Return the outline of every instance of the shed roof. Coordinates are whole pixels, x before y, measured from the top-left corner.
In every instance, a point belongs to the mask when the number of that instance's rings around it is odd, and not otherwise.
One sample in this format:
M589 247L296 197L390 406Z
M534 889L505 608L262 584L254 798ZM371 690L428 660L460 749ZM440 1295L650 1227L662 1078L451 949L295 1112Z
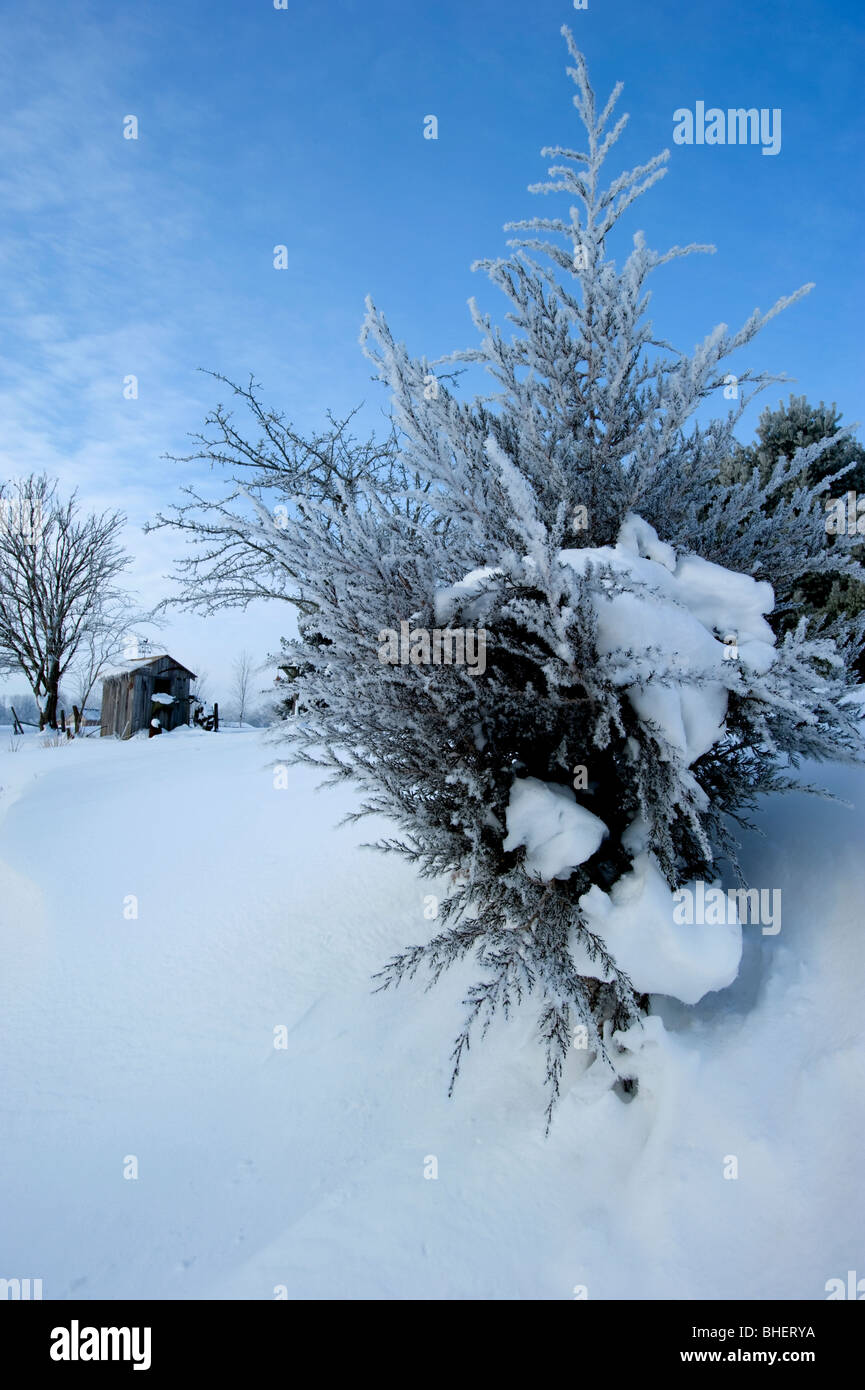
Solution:
M167 659L172 662L175 668L188 674L192 679L196 678L195 673L174 658L167 652L152 653L136 658L132 658L117 664L106 670L102 674L102 679L109 679L134 672L157 662Z

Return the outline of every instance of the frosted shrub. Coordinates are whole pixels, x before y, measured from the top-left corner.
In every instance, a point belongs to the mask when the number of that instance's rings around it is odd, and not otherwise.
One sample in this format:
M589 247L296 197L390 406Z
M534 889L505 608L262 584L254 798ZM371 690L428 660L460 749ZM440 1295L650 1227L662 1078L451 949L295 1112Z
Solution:
M510 304L507 337L471 302L478 345L435 363L409 355L371 302L363 333L365 350L392 396L397 447L387 467L286 498L278 522L252 491L258 549L300 613L298 638L284 646L298 716L283 727L295 757L361 789L358 815L382 814L396 829L378 848L407 857L424 877L448 876L434 935L409 947L382 969L382 989L424 970L433 984L445 968L472 954L479 971L453 1051L454 1081L475 1028L530 1002L545 1051L550 1117L572 1039L579 1035L611 1080L628 1075L613 1037L647 1012L649 992L670 993L690 1003L734 979L742 948L739 922L681 926L674 916L673 891L737 874L734 831L760 794L793 787L798 759L853 758L861 745L852 719L838 704L847 687L844 654L830 637L812 640L803 621L779 641L769 619L802 574L827 568L821 490L800 481L831 441L821 441L728 489L718 477L735 446L733 428L748 400L769 379L740 370L736 405L725 405L726 359L806 288L731 333L718 326L690 356L658 342L646 313L648 275L698 246L651 252L639 231L620 265L608 248L623 213L665 173L666 152L604 184L603 166L627 119L612 120L620 85L598 114L582 58L565 29L586 149L546 149L554 165L537 191L570 199L569 213L516 224L509 256L480 263ZM425 659L422 633L484 633L484 670ZM489 377L490 393L461 399L459 372ZM729 413L705 426L688 422L709 395ZM396 658L379 655L393 633L405 634ZM830 565L856 568L839 539Z

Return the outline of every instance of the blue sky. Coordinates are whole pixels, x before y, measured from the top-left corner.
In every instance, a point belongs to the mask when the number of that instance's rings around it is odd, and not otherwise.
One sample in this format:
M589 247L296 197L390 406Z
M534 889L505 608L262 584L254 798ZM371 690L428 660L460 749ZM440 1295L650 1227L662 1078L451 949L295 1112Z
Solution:
M368 293L411 349L430 358L473 342L466 301L472 294L499 319L505 307L471 261L504 250L503 223L540 209L526 185L545 177L542 145L580 143L560 25L572 26L600 97L620 78L631 122L612 156L611 172L670 148L669 174L629 214L627 234L643 228L652 246L712 241L716 256L687 258L654 276L653 318L659 334L688 350L720 320L734 326L809 280L816 290L769 326L737 363L797 378L795 387L769 388L764 403L792 390L838 403L846 421L863 420L862 98L865 28L859 0L679 4L600 0L577 12L570 0L288 0L288 10L274 10L273 0L151 0L133 5L25 0L5 7L0 48L0 253L3 275L0 348L1 475L46 468L92 507L121 507L129 516L134 584L149 603L169 590L162 580L182 542L169 532L145 537L140 527L187 479L161 455L180 452L222 393L199 366L242 380L254 372L266 399L304 428L365 401L364 421L374 426L386 401L356 343ZM276 604L208 619L174 617L159 638L187 665L208 670L216 696L240 647L262 658L293 625L288 606ZM720 107L782 108L782 148L774 158L753 147L674 146L673 111L699 101ZM123 140L123 117L138 117L139 140ZM439 140L422 138L426 114L439 118ZM139 400L123 400L123 379L138 376ZM273 269L274 245L288 246L288 270ZM760 407L754 405L740 431L748 439Z

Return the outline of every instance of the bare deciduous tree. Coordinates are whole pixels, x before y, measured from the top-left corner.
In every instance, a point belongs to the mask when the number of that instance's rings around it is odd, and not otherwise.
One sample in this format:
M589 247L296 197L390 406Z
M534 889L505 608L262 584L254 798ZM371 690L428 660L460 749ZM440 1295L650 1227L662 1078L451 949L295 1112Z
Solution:
M199 704L203 706L207 703L209 674L206 670L202 670L196 675L195 680L191 687L191 700L193 704Z
M231 693L238 712L238 721L241 725L244 721L244 715L250 694L253 676L255 671L252 655L248 650L243 649L232 665L232 672Z
M41 727L57 727L59 687L94 623L115 594L113 582L130 561L118 541L125 519L120 512L82 515L74 492L66 502L59 497L56 483L43 475L31 475L16 482L0 485L0 650L5 660L24 671L39 706Z

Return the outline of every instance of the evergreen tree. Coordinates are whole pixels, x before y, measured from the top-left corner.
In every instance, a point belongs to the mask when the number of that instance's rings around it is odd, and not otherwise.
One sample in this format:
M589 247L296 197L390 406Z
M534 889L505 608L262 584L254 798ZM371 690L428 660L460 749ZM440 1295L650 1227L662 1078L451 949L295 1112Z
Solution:
M756 467L761 483L766 483L780 459L791 459L795 452L828 438L835 442L804 470L804 480L812 486L826 481L825 507L852 490L860 498L865 496L865 449L841 424L841 416L834 403L827 407L823 401L816 407L809 404L804 396L791 395L786 406L781 401L776 409L767 406L760 415L755 444L737 448L732 458L722 466L721 479L734 487L747 480ZM779 631L786 631L796 622L798 613L804 611L834 631L842 631L846 625L855 634L865 608L865 585L852 574L831 570L803 575L793 591L790 607L777 613L775 625ZM859 677L865 676L865 647L859 647L854 666ZM865 556L865 547L861 543L851 552L861 564ZM831 557L836 537L829 532L825 542ZM782 491L789 496L797 480L791 480ZM772 512L773 497L767 509Z
M851 488L865 494L865 449L841 423L841 414L834 403L828 407L822 400L817 407L810 405L805 397L791 394L787 404L780 400L776 409L766 406L759 417L756 443L737 447L731 460L725 462L721 472L722 481L733 483L746 482L755 466L759 471L760 481L766 485L779 458L791 458L797 450L830 438L833 442L805 471L806 482L815 484L827 479L837 479L845 489Z
M427 969L431 985L448 966L473 954L480 968L453 1051L453 1086L474 1030L532 1000L545 1053L549 1121L576 1026L610 1077L630 1078L615 1034L640 1023L650 991L675 993L689 1001L732 980L739 957L717 959L701 981L667 985L651 956L671 917L672 891L694 879L737 873L734 829L761 793L793 787L798 759L856 758L862 744L840 700L847 688L843 658L831 637L811 638L802 621L778 643L765 620L774 602L791 603L797 576L828 570L820 489L804 477L832 444L817 440L730 490L718 477L735 448L733 426L764 376L739 371L740 402L727 416L702 427L689 422L699 403L723 390L726 359L807 287L732 333L719 326L690 356L657 341L646 315L650 272L700 247L652 252L639 232L620 266L607 245L623 213L663 175L667 152L603 184L603 165L627 118L613 120L620 84L598 114L582 57L565 29L587 149L552 148L550 178L537 191L569 195L570 215L517 223L509 257L479 263L510 301L508 338L472 303L479 344L437 363L411 357L370 302L363 334L365 349L391 394L400 452L388 475L330 482L326 495L295 493L279 526L261 499L248 495L279 589L302 613L298 638L283 645L300 706L286 730L294 758L361 789L357 816L383 815L397 828L378 848L405 856L429 879L447 875L450 887L432 937L408 948L382 969L380 989ZM455 374L480 365L493 380L490 393L461 400ZM435 661L436 641L458 632L466 660ZM611 926L636 909L629 947L613 948ZM858 572L843 538L831 567ZM705 951L724 954L729 936L715 932Z

